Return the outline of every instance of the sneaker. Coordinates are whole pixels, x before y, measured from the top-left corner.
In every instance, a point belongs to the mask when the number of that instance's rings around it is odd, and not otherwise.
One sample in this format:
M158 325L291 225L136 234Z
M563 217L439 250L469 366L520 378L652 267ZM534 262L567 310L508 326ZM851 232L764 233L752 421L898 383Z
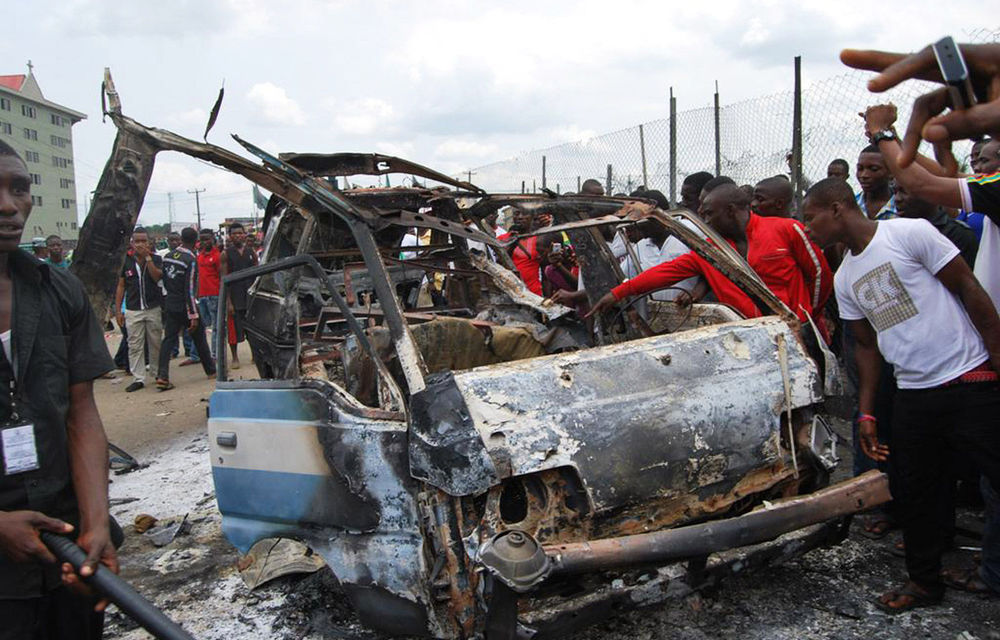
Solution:
M130 393L144 388L144 383L140 381L135 381L129 385L125 390L126 392Z

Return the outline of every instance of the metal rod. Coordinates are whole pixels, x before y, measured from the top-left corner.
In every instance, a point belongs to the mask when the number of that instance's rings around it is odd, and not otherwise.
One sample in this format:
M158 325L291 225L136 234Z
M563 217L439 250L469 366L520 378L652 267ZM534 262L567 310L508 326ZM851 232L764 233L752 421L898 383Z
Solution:
M801 72L801 56L795 56L794 61L794 95L793 118L792 163L791 168L795 202L795 217L801 217L802 183L802 135Z
M669 146L670 198L671 207L677 207L677 146L676 142L677 134L677 120L676 99L673 92L672 86L670 89L670 104L669 129L670 133Z
M607 167L606 184L606 190L605 195L609 196L612 195L612 182L613 172L612 165L608 163Z
M124 612L155 637L164 640L195 640L191 635L140 594L130 585L102 565L98 565L94 573L83 581L113 602ZM86 558L86 553L68 538L48 531L40 531L40 537L45 544L59 560L70 563L78 573Z
M718 88L718 80L715 84L714 105L714 122L715 144L715 172L716 176L721 175L721 149L720 116L720 98Z
M860 476L816 492L777 503L741 516L662 531L545 547L545 551L553 563L552 575L582 573L674 561L764 542L791 531L853 513L884 503L891 499L887 475L877 471L870 471Z
M541 179L543 191L546 187L546 157L544 154L542 157L542 175L541 173L542 179Z
M642 167L643 183L643 189L649 189L647 169L647 164L644 139L644 128L641 123L639 126L639 133L640 151Z

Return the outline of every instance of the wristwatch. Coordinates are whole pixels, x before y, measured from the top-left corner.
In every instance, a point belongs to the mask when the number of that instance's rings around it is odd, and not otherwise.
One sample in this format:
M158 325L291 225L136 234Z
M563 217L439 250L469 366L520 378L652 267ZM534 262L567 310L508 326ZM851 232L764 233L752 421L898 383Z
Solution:
M878 145L881 141L886 140L898 140L895 132L890 129L879 131L873 134L871 140L872 144Z

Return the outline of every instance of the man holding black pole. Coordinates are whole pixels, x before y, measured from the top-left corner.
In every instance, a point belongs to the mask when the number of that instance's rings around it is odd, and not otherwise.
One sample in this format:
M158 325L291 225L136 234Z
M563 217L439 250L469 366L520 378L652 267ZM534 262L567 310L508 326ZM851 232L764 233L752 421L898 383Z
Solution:
M0 547L0 639L97 639L102 636L104 603L83 587L79 577L92 575L99 562L117 573L118 563L111 529L118 539L120 531L109 517L107 441L94 399L92 381L114 368L101 331L80 281L68 271L48 265L17 247L32 206L30 190L31 178L24 162L9 145L0 142L0 363ZM69 564L60 565L39 538L42 530L73 536L88 555L78 577Z

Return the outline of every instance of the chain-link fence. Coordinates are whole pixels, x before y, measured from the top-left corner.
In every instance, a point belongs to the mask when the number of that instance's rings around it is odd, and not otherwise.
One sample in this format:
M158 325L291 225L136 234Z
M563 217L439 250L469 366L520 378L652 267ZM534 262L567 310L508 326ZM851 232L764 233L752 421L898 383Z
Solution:
M787 157L793 146L794 90L721 106L676 112L676 154L671 160L671 117L582 140L533 151L474 169L475 183L493 193L538 192L544 187L559 192L578 191L582 180L597 178L610 193L629 193L644 184L665 194L678 193L684 177L699 171L731 176L738 184L754 183L768 176L791 173ZM811 84L801 91L802 119L802 174L805 185L825 177L829 162L840 157L850 164L853 181L853 168L860 150L867 145L859 112L873 104L891 102L899 107L902 132L915 98L933 87L930 83L908 82L883 94L870 94L865 85L872 74L853 70ZM969 31L959 40L977 42L1000 42L1000 28ZM961 143L953 149L960 164L967 163L970 143Z

